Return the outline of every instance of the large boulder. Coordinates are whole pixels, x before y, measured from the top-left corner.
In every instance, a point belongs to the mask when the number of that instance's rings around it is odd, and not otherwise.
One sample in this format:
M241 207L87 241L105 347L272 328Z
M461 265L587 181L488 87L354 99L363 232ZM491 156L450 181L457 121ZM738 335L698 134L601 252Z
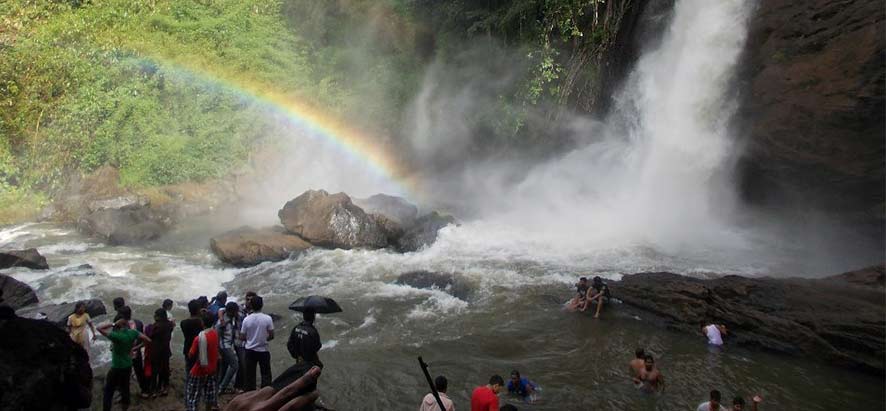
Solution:
M33 289L26 284L6 275L0 274L0 302L9 306L15 310L38 302L37 296Z
M412 225L416 219L418 214L418 207L402 197L392 196L384 194L377 194L364 199L354 198L353 203L361 208L366 212L372 214L381 215L394 222L402 227L407 227Z
M324 247L349 249L354 248L385 248L388 243L387 236L378 221L352 202L345 193L330 194L323 190L309 190L285 204L278 214L282 224L288 231L301 237L313 244Z
M99 238L111 245L136 244L156 239L167 232L173 226L173 221L169 213L156 209L151 208L148 200L142 197L134 196L122 196L113 198L92 201L88 206L88 213L78 220L78 228L85 233Z
M41 306L31 306L17 311L17 316L25 318L37 318L40 313L45 314L45 320L62 327L66 326L67 318L73 313L77 302L67 302L63 303ZM82 301L86 304L86 311L92 317L108 314L102 301L97 299L91 299Z
M448 293L460 299L464 300L469 297L470 289L465 282L448 273L439 273L421 270L419 271L413 271L404 273L398 276L396 283L422 289L439 289Z
M0 410L64 410L90 408L92 398L92 373L87 352L81 347L73 342L65 331L45 321L20 318L9 312L3 312L0 316L0 395Z
M45 258L34 248L30 248L23 250L14 250L0 251L0 269L16 267L24 267L34 269L48 269L49 267Z
M752 278L729 276L708 280L703 280L664 272L658 273L644 273L625 276L622 281L609 283L613 293L627 305L646 312L640 316L659 321L670 328L700 335L700 324L707 322L724 323L730 331L728 343L819 359L834 365L883 375L886 352L886 310L882 288L857 285L832 279L796 279Z
M225 263L242 267L251 266L268 261L280 261L303 252L313 246L298 236L289 233L281 226L258 229L243 227L212 238L209 243L214 254Z
M440 229L449 225L457 223L455 218L448 215L444 215L434 211L416 220L414 224L406 230L404 234L398 239L397 248L402 252L406 252L417 251L424 247L429 246L435 242L437 238L437 233Z

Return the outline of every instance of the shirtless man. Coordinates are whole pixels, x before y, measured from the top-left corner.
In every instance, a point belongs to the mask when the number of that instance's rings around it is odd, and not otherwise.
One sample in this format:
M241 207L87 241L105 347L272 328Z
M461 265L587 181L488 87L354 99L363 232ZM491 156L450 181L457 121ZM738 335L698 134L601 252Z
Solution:
M637 379L640 375L642 371L645 367L645 352L643 348L637 348L635 352L635 358L630 361L629 364L630 369L632 378Z
M665 386L663 375L660 372L655 366L655 363L652 355L646 354L644 361L644 367L641 371L639 377L634 379L635 383L641 386L641 390L648 392L663 391Z
M742 397L739 396L734 398L733 403L732 411L744 411L745 402ZM762 403L762 399L759 395L755 395L752 399L753 403L752 404L752 411L758 411L758 405L761 401Z

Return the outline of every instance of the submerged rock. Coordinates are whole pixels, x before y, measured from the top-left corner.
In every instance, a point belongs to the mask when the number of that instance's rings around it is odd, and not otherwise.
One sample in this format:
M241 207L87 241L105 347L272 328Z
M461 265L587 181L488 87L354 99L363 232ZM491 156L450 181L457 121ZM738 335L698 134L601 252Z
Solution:
M151 208L147 199L133 196L123 196L114 198L99 200L91 202L88 207L89 213L79 219L77 225L80 230L89 235L97 237L112 245L136 244L156 239L167 232L174 225L171 216L164 212Z
M37 295L31 287L26 284L6 275L0 274L0 302L10 307L15 310L37 303L38 301Z
M0 317L0 401L0 410L61 410L89 408L92 400L92 371L86 351L72 341L66 332L47 322L17 317L13 315Z
M367 213L381 215L394 222L402 227L407 227L412 225L416 219L418 214L418 207L401 197L387 195L385 194L377 194L362 200L358 198L353 199L353 203L361 208Z
M395 283L400 284L408 285L415 288L428 289L437 288L446 292L460 299L464 300L468 298L471 289L462 281L457 278L452 274L431 272L429 271L413 271L401 274L397 279Z
M225 263L242 267L255 265L268 261L280 261L303 252L313 246L295 234L288 233L283 227L271 227L260 229L256 229L249 227L242 227L212 238L209 243L214 254Z
M438 230L451 224L456 224L456 219L448 215L443 215L435 211L416 220L414 224L406 230L404 234L400 237L397 243L397 248L402 252L407 252L416 251L432 244L436 241Z
M724 323L731 332L727 343L819 359L834 365L884 375L886 350L886 309L881 288L855 285L833 277L826 279L783 279L730 276L709 280L703 280L670 273L659 272L629 275L619 282L609 283L614 293L627 305L653 314L668 327L699 335L699 344L705 344L699 330L702 323Z
M0 251L0 269L16 267L24 267L34 269L48 269L49 267L45 258L34 248L30 248L23 250L14 250Z
M354 248L385 248L388 243L386 234L376 219L354 204L345 193L330 194L323 190L309 190L285 204L278 214L282 224L288 231L301 237L313 244L324 247L349 249Z
M30 306L18 311L17 315L24 318L35 318L40 312L46 315L45 320L62 327L66 326L68 316L73 313L77 302L65 302L65 303L40 306ZM107 313L106 309L102 301L97 299L83 300L86 304L86 311L93 318Z

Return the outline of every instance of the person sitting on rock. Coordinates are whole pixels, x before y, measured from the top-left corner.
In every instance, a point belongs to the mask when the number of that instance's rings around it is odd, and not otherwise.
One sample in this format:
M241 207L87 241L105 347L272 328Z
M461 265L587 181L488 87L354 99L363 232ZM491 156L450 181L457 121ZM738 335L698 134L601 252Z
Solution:
M637 348L635 351L635 358L630 361L629 365L632 376L635 379L639 377L642 371L645 367L645 350L642 348Z
M588 295L586 303L586 306L594 302L598 303L594 318L599 318L604 301L610 299L610 292L607 285L603 282L601 277L595 275L591 287L588 291Z
M653 392L661 390L664 391L664 381L663 376L655 366L655 362L653 356L647 353L644 358L644 367L641 371L639 376L633 380L637 383L641 390L648 392Z
M586 277L581 277L578 283L575 284L576 290L576 296L568 303L567 308L571 311L577 311L575 310L585 311L587 307L587 297L589 286Z
M745 403L744 399L740 396L738 396L733 399L733 404L732 411L744 411L744 407ZM761 401L762 403L762 399L759 395L755 395L752 399L753 403L752 404L752 411L758 411L758 405Z
M712 324L714 323L706 324L702 323L702 332L708 339L708 345L718 346L718 347L723 345L723 341L722 337L728 333L726 326L721 324Z

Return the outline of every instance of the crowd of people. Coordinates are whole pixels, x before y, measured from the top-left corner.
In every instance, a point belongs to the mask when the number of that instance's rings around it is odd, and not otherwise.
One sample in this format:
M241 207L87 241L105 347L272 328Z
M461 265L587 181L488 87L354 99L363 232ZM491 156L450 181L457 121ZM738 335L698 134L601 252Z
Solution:
M272 376L269 343L275 338L273 319L262 311L264 304L262 297L253 292L247 292L242 305L228 300L227 292L221 291L211 300L204 296L189 301L187 305L189 317L181 320L178 326L183 337L182 354L185 366L185 387L183 399L186 410L194 411L203 403L207 410L218 410L218 395L237 394L256 390L256 368L260 370L258 388L272 386ZM68 317L67 326L71 339L89 352L89 344L101 335L111 341L111 365L105 380L103 391L103 410L110 411L115 393L119 393L121 408L126 411L131 401L130 380L134 376L139 388L139 396L146 400L169 395L171 340L176 327L172 300L166 299L153 312L153 323L147 325L133 317L133 312L122 297L113 299L114 316L112 321L95 326L86 310L85 303L77 303L73 314ZM316 314L308 310L304 315L304 321L293 329L286 348L304 371L310 370L314 366L323 367L318 355L321 344L319 334L313 324ZM313 371L310 375L319 377L319 371Z

